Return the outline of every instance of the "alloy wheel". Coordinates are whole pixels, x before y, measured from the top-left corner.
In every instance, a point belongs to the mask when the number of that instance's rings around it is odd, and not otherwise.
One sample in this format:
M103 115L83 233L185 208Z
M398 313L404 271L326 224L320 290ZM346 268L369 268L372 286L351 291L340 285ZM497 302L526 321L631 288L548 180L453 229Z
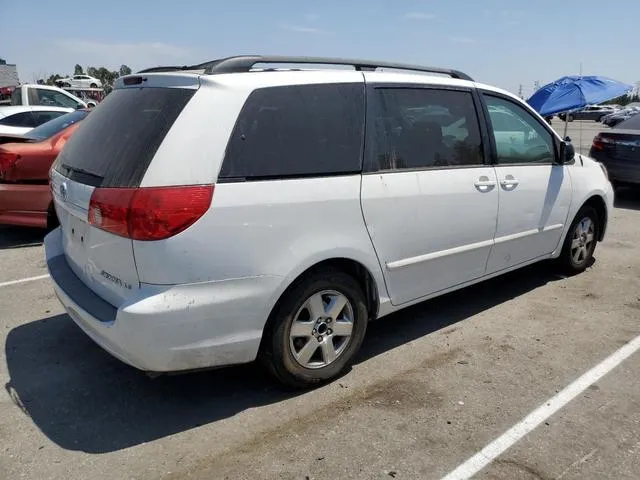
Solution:
M571 258L576 265L580 265L588 260L592 245L595 240L595 225L593 221L590 217L584 217L576 226L573 233L571 245Z
M294 317L289 334L289 344L291 352L297 363L306 368L315 369L326 367L335 361L347 348L350 342L354 325L354 311L350 301L344 294L333 290L325 290L313 294L305 301Z

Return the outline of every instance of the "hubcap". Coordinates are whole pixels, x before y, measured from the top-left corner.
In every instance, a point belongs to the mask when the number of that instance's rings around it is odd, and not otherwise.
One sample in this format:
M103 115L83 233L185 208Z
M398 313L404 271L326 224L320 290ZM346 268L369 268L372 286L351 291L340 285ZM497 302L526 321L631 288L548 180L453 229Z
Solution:
M326 290L314 294L307 299L296 314L292 323L289 336L291 352L298 363L305 368L315 369L324 367L332 363L346 350L351 338L354 319L353 308L347 297L336 291Z
M589 253L595 239L595 227L593 221L588 217L584 217L576 226L573 233L571 245L571 256L575 264L579 265L587 261Z

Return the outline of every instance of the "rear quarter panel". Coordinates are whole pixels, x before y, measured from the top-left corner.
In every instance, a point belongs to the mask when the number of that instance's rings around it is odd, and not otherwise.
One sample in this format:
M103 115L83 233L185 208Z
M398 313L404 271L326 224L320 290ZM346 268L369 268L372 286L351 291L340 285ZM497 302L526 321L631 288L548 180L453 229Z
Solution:
M238 183L224 183L216 185L211 208L196 224L180 234L165 241L153 242L133 241L140 282L154 284L176 284L205 282L261 276L274 276L282 278L273 295L271 307L283 291L305 270L321 261L332 258L347 258L359 262L369 270L375 279L381 299L386 297L381 270L365 226L360 205L360 175L322 178L281 180Z

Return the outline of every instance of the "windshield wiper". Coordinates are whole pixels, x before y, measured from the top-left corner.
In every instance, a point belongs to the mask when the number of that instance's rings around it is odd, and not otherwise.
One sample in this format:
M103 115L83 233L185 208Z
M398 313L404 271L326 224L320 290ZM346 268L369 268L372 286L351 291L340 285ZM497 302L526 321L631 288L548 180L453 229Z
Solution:
M104 177L88 171L84 169L70 166L64 163L60 166L70 172L82 175L85 175L95 179L102 180L104 179Z

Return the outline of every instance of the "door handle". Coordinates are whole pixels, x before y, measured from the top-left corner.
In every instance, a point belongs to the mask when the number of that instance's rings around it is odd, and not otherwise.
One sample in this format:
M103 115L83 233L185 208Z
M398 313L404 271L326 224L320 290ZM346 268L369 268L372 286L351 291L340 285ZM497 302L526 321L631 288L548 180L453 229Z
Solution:
M513 189L519 185L519 181L512 175L506 175L504 179L500 181L501 186L505 188Z
M480 191L482 192L486 192L492 190L494 186L495 188L496 183L494 180L490 180L489 177L485 176L480 176L474 183L475 187Z

